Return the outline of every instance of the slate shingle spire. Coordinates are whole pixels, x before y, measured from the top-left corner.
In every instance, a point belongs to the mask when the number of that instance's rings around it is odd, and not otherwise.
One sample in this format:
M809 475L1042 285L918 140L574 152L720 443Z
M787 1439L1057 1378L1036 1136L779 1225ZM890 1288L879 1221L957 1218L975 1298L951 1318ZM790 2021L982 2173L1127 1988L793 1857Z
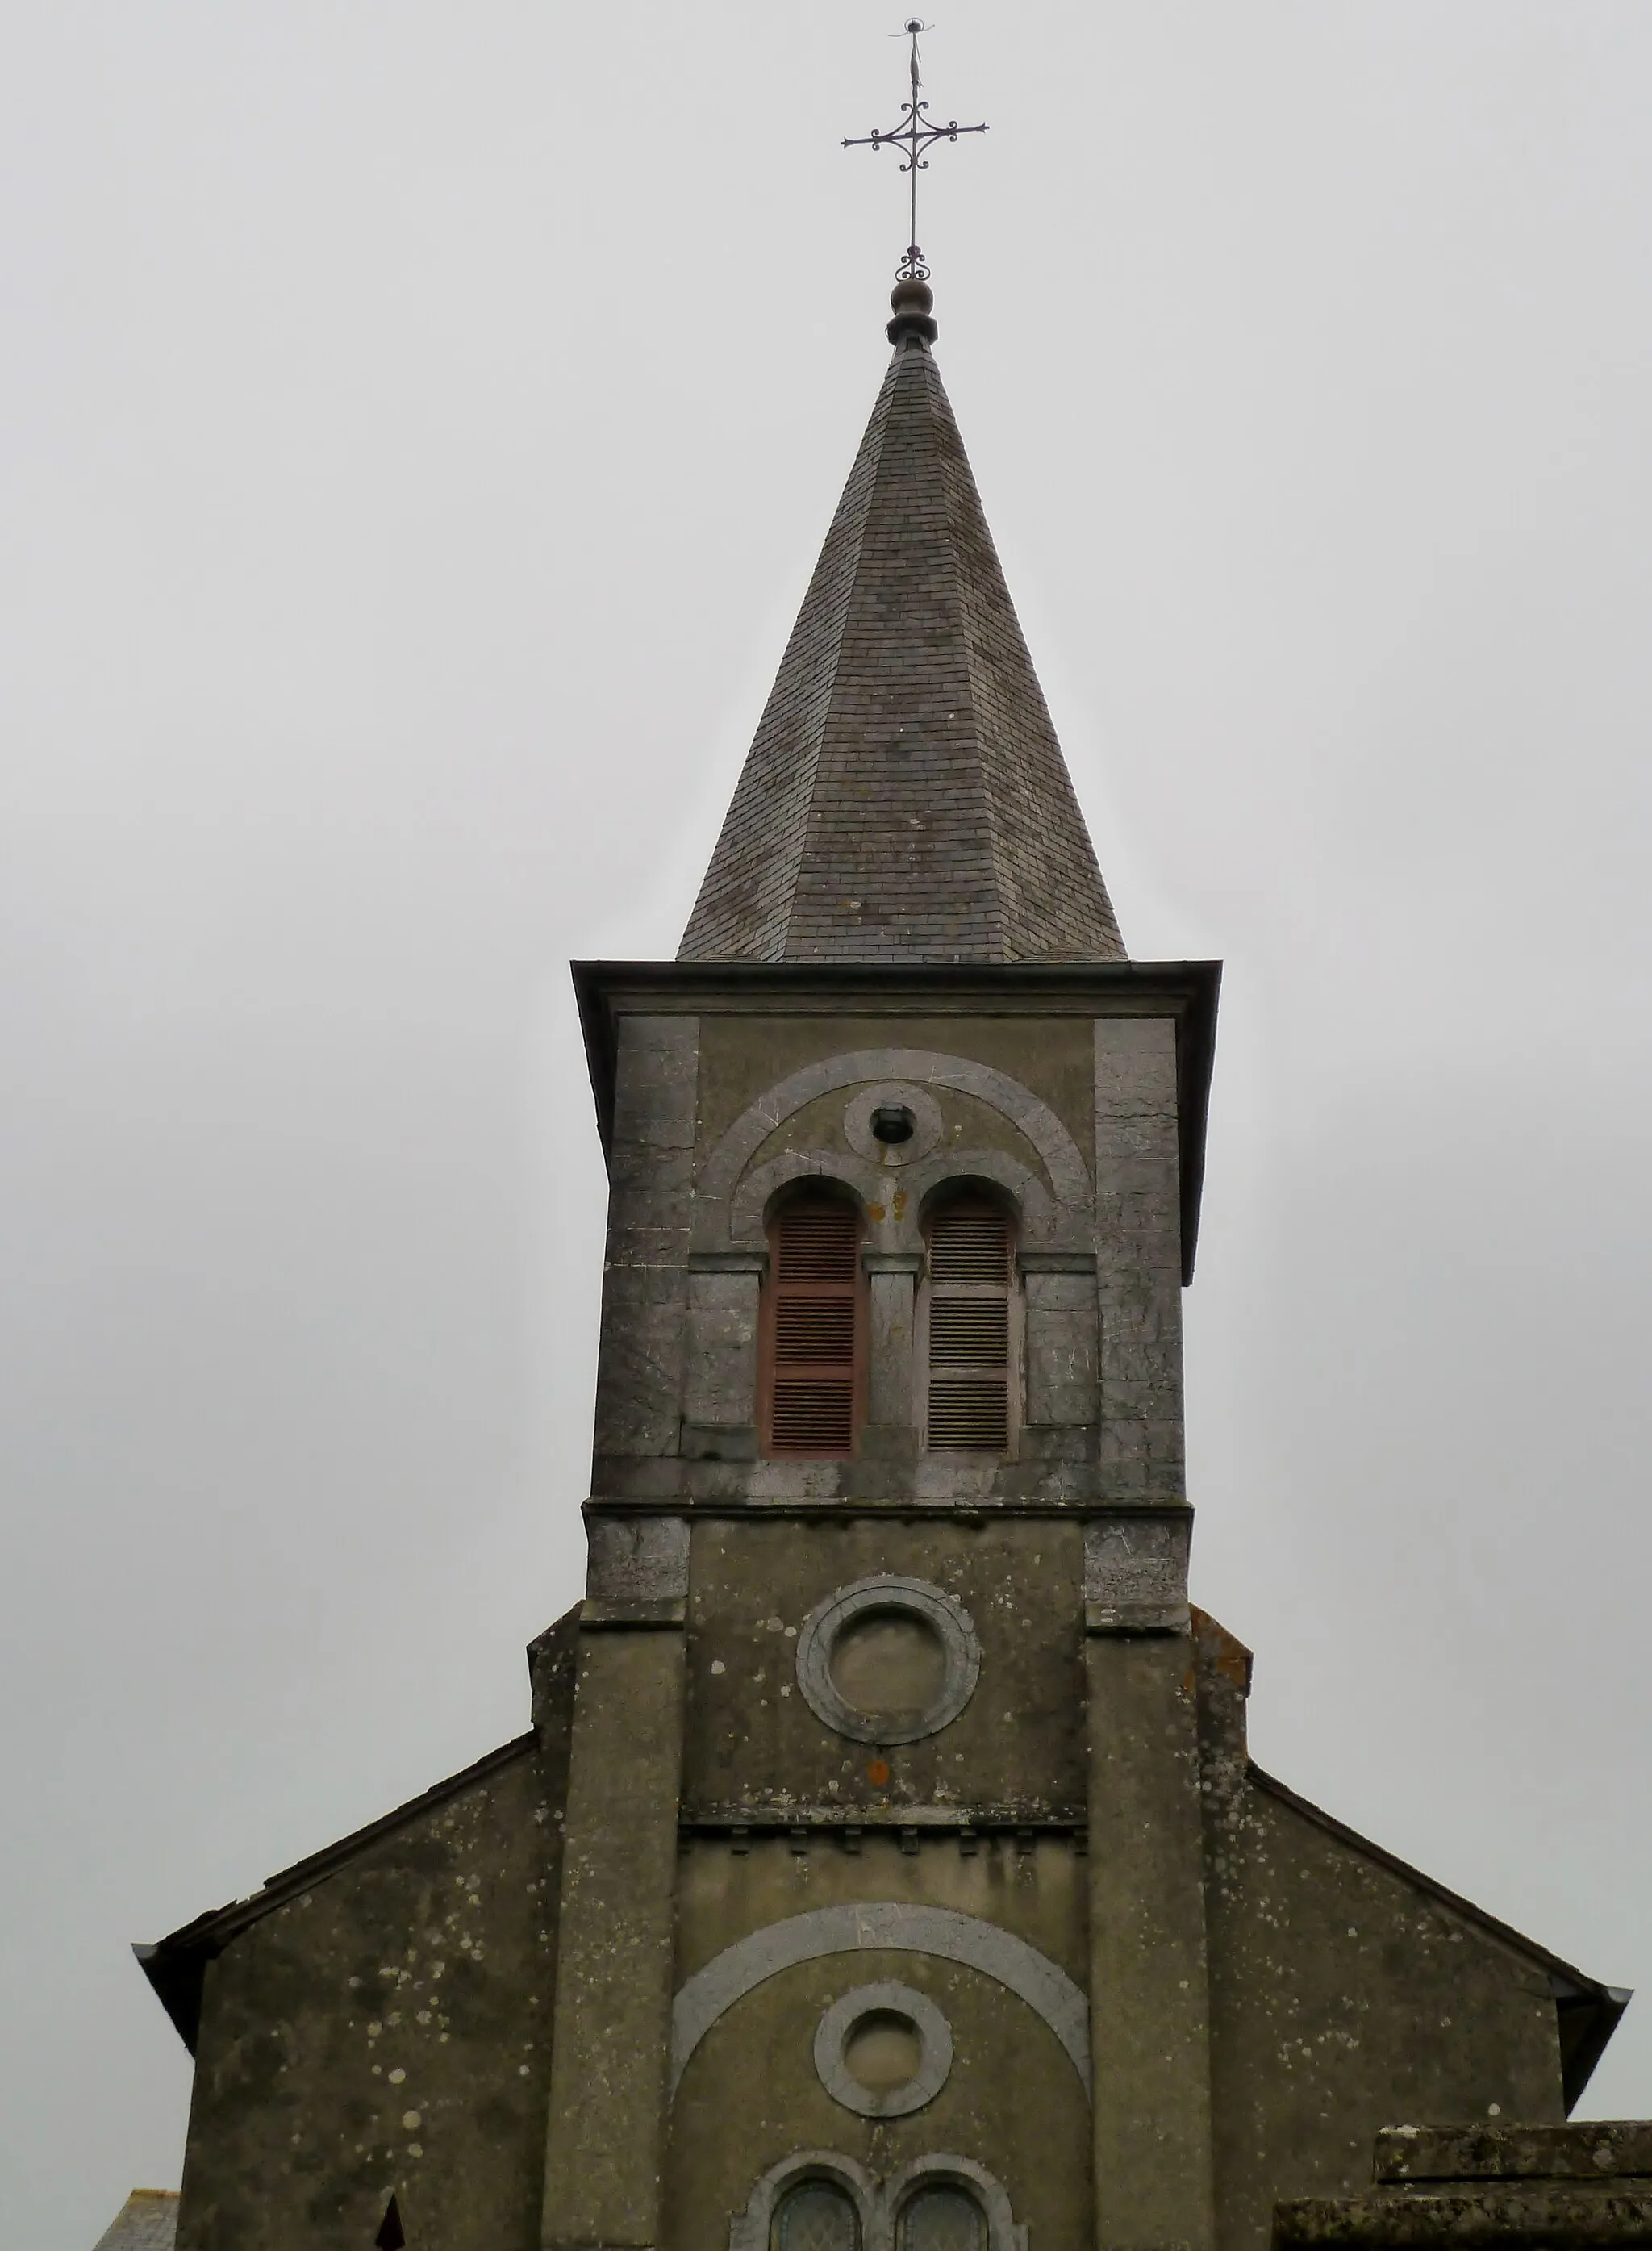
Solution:
M957 428L932 355L931 293L921 281L905 280L892 294L894 355L793 631L679 952L680 960L918 961L1123 960L1123 944L1002 572Z

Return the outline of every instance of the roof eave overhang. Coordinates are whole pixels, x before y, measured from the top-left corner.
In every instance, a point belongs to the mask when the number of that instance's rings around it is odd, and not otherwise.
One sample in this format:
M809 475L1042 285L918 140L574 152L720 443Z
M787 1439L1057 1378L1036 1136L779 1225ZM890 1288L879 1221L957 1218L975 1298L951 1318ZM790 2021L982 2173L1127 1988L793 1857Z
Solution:
M133 1954L191 2056L196 2054L208 1966L234 1938L292 1900L299 1898L424 1813L491 1777L496 1771L534 1752L537 1739L530 1730L345 1838L273 1876L252 1896L204 1913L155 1943L134 1943Z
M1184 1283L1192 1281L1198 1234L1221 964L1214 961L1172 962L961 964L921 963L778 963L723 960L702 962L574 962L571 966L605 1157L611 1152L619 1018L637 1014L769 1014L853 1012L862 1014L1067 1014L1171 1016L1176 1024L1179 1092L1180 1210Z

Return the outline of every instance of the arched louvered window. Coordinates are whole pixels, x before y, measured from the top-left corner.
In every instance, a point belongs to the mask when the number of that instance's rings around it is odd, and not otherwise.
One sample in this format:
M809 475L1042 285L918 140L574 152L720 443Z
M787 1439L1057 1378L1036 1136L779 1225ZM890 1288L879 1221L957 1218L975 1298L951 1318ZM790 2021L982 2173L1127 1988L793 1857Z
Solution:
M848 1202L813 1191L784 1205L770 1227L771 1267L764 1299L761 1361L762 1421L764 1451L771 1456L838 1458L852 1454L861 1416L864 1358L860 1214Z
M964 2189L948 2182L924 2186L909 2199L902 2211L898 2238L899 2251L985 2251L987 2234L985 2216L978 2201Z
M1013 1231L1008 1217L983 1196L966 1194L942 1206L928 1224L927 1339L928 1378L927 1444L930 1449L1005 1452L1010 1449L1016 1417L1017 1303L1013 1285Z
M860 2251L859 2218L852 2198L836 2182L817 2178L802 2181L787 2192L776 2211L771 2251Z

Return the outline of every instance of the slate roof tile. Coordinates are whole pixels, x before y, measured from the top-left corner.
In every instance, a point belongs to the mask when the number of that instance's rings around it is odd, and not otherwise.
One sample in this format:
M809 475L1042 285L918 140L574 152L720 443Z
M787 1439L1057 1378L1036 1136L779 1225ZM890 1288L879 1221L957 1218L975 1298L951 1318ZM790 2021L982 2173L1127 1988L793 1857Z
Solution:
M1127 956L1018 621L939 371L923 338L908 335L897 344L742 774L677 958L783 961L1119 961Z

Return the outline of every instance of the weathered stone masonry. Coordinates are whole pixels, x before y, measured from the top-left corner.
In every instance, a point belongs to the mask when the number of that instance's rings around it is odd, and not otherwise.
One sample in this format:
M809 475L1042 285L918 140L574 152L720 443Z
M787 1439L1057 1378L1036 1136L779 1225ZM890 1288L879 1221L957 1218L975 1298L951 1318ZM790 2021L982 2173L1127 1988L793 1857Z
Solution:
M531 1649L532 1731L397 1813L144 1951L147 1973L197 2060L178 2251L369 2251L392 2198L411 2251L1263 2251L1282 2199L1282 2244L1435 2240L1451 2231L1401 2186L1363 2200L1373 2137L1407 2117L1559 2128L1627 1999L1385 1854L1257 1770L1245 1748L1249 1652L1192 1603L1179 1298L1193 1271L1218 981L1216 965L1131 963L1124 952L930 348L927 292L909 283L892 361L677 960L575 967L611 1191L583 1602ZM764 1398L787 1382L795 1425Z

